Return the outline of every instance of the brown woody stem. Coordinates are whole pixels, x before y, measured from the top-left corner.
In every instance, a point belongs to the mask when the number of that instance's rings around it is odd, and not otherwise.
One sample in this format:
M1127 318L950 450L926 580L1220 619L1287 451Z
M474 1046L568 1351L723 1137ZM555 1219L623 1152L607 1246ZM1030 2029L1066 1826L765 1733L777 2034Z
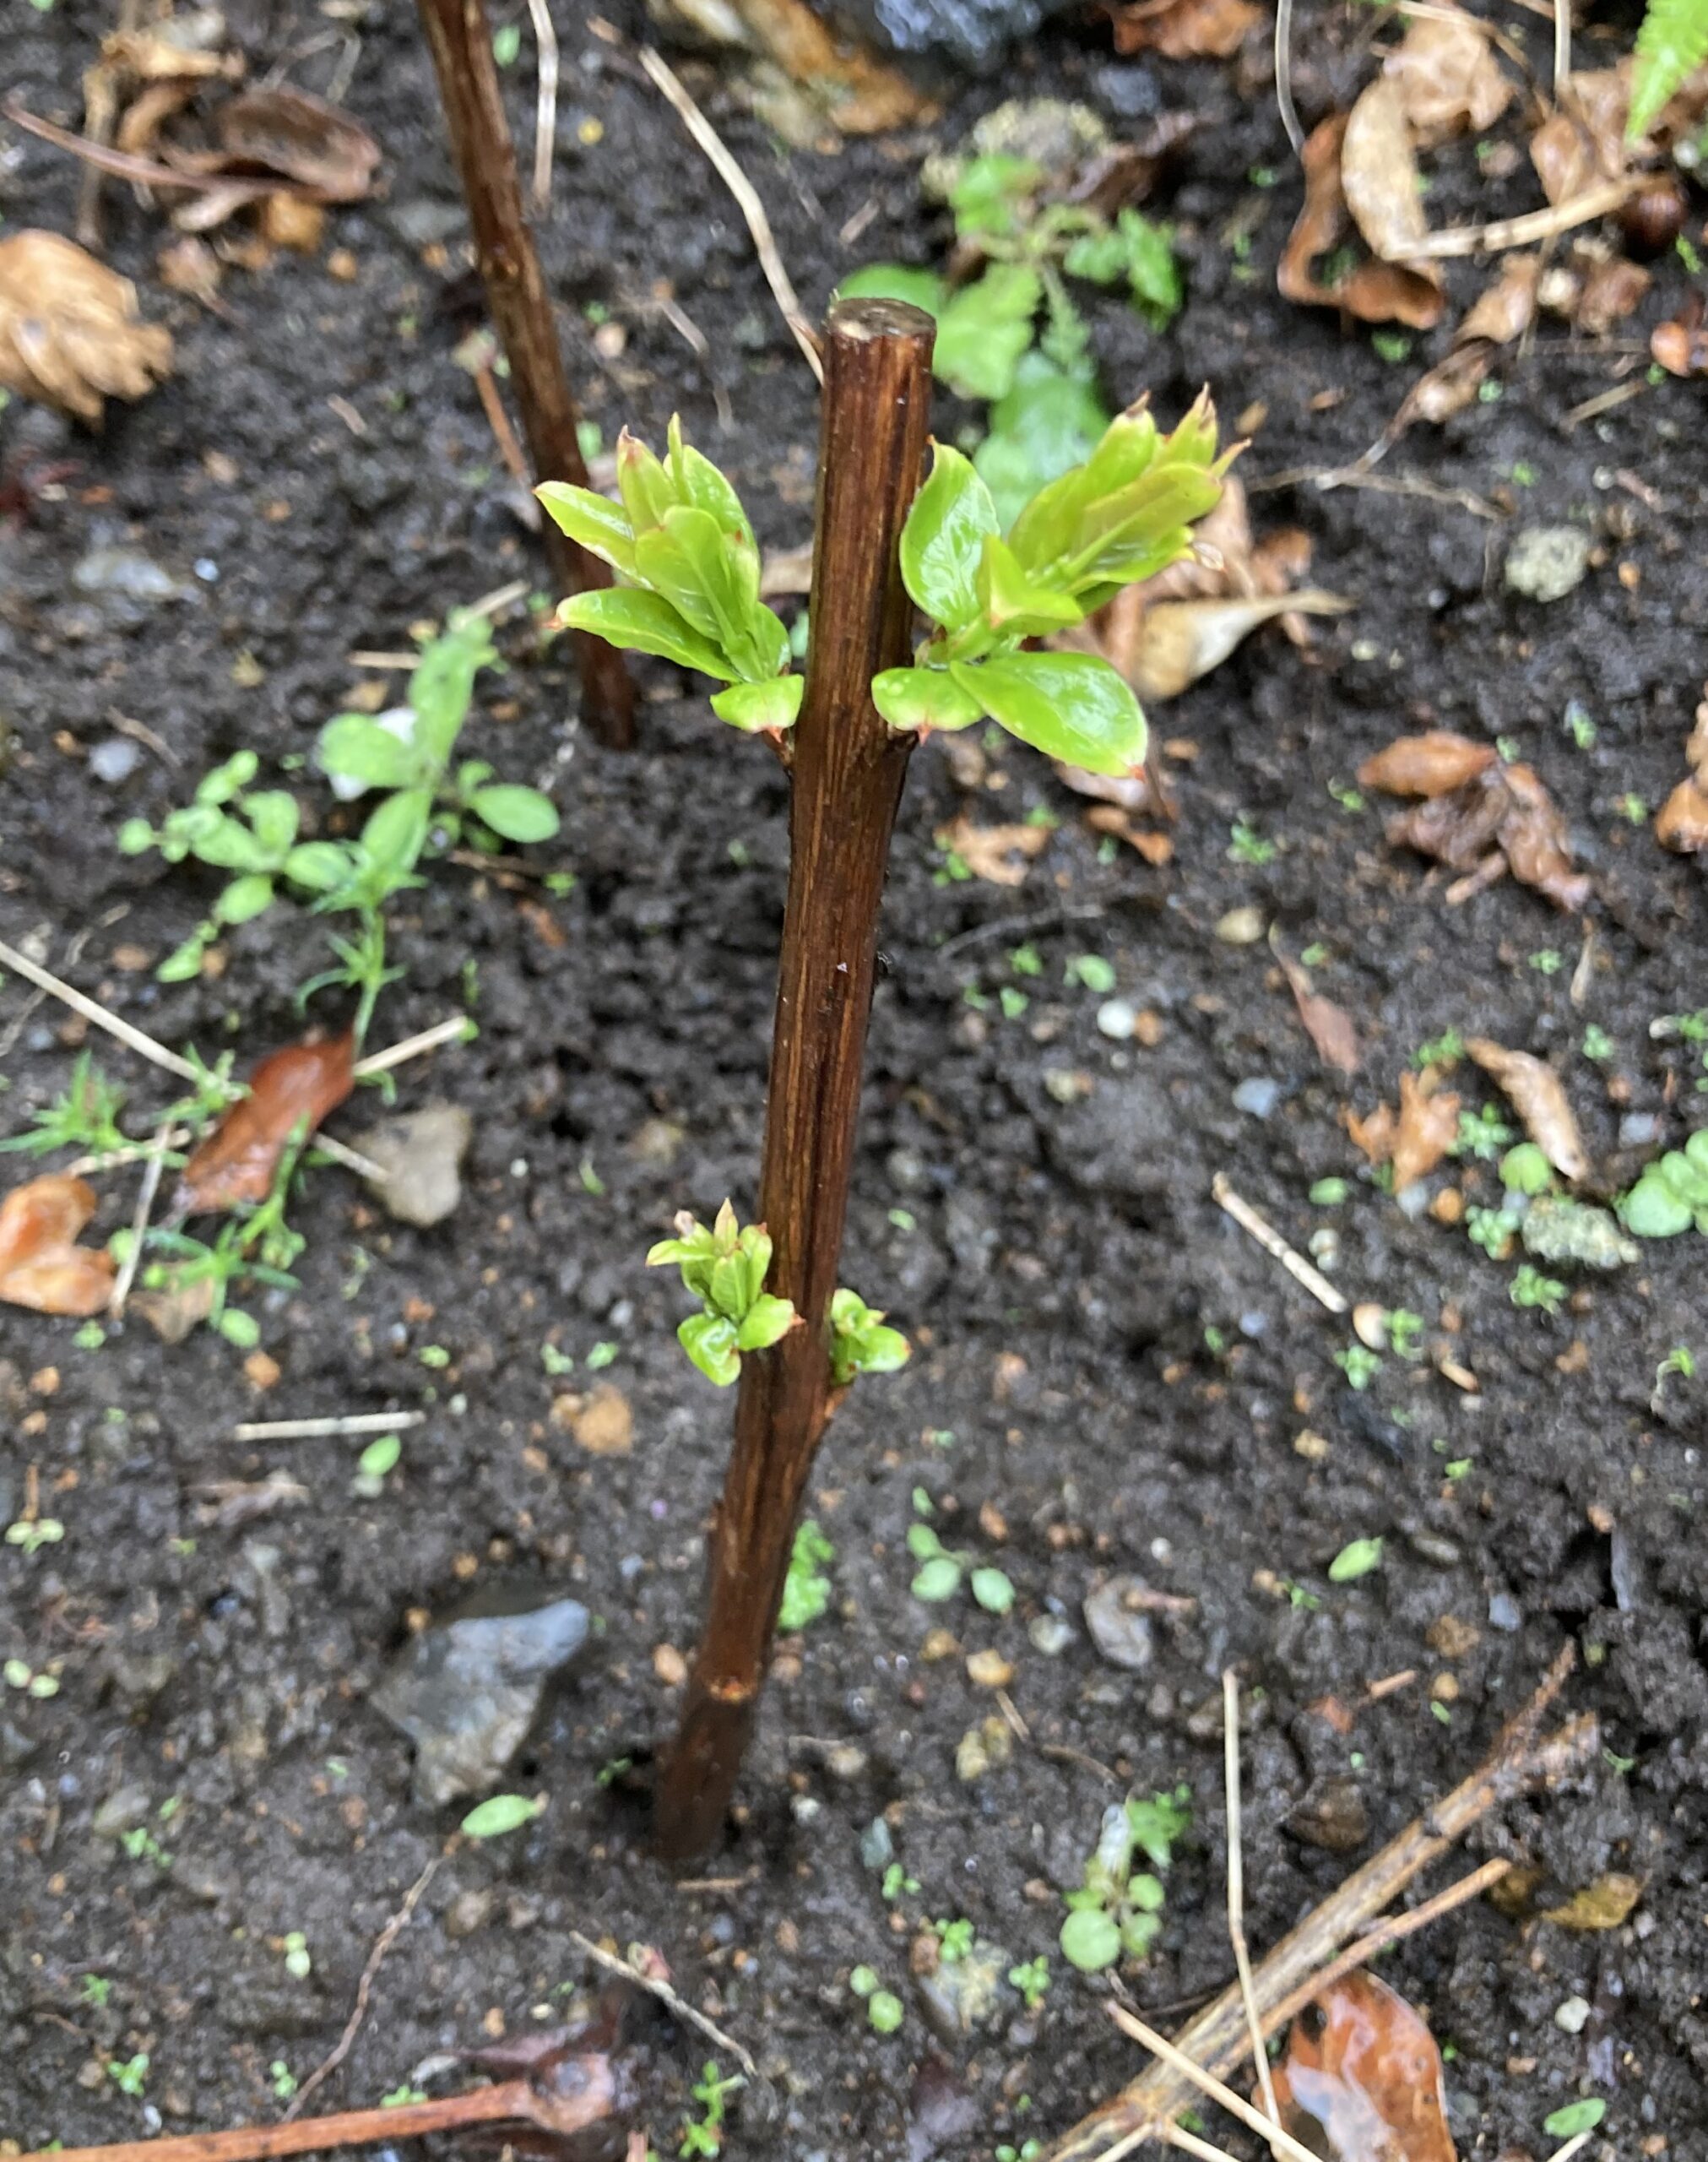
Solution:
M680 1860L702 1853L720 1832L751 1730L805 1486L829 1410L828 1305L837 1285L876 964L877 924L892 828L914 737L890 731L870 701L872 676L909 660L913 612L898 572L898 536L919 481L928 431L932 323L921 311L891 301L844 302L828 318L807 680L792 758L791 853L767 1104L759 1210L775 1244L768 1289L793 1301L803 1321L771 1350L743 1357L731 1457L711 1540L707 1618L679 1733L659 1785L658 1838L665 1855Z
M461 177L491 313L507 361L536 478L588 486L588 478L577 440L578 412L568 383L550 300L524 212L510 132L505 117L484 0L418 0L440 86L453 155ZM632 747L634 733L634 687L621 655L604 640L578 632L574 639L588 722L601 741L615 749ZM566 592L581 592L611 583L608 567L544 520L543 538L554 575Z
M394 2143L436 2132L501 2123L533 2124L540 2116L537 2100L528 2081L520 2079L456 2095L394 2106L345 2111L325 2116L69 2150L44 2150L19 2158L22 2162L270 2162L278 2158L354 2146ZM589 2099L582 2121L590 2123L608 2112L608 2099Z

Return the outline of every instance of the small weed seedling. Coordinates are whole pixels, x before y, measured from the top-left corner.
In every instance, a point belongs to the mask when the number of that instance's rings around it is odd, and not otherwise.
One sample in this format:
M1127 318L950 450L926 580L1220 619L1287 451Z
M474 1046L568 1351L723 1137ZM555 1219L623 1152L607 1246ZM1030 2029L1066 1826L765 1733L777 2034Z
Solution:
M17 1519L7 1526L3 1542L8 1545L21 1549L26 1556L32 1556L44 1546L60 1544L65 1537L63 1522L48 1516Z
M142 2099L145 2092L147 2077L151 2063L148 2052L138 2051L127 2060L109 2059L106 2067L107 2075L122 2093L133 2099Z
M1065 1896L1069 1912L1060 1935L1061 1954L1079 1971L1096 1974L1114 1964L1122 1957L1143 1959L1160 1930L1164 1893L1159 1874L1170 1866L1174 1848L1190 1824L1190 1790L1183 1784L1170 1794L1157 1793L1147 1802L1133 1798L1106 1809L1096 1849L1087 1862L1082 1887ZM1158 1874L1133 1871L1135 1856L1141 1852Z
M1564 1283L1543 1274L1529 1262L1518 1268L1508 1289L1511 1303L1521 1307L1537 1309L1551 1317L1558 1314L1565 1299L1567 1288Z
M129 1148L128 1138L118 1128L116 1119L126 1096L123 1088L107 1082L87 1050L79 1055L67 1089L58 1099L35 1114L32 1128L0 1142L0 1153L19 1151L39 1156L62 1148L97 1155L122 1153Z
M716 2060L706 2062L701 2078L691 2090L695 2100L702 2105L699 2117L686 2120L678 2153L680 2157L713 2158L720 2154L723 2147L726 2098L746 2084L740 2075L721 2078Z
M1635 1186L1619 1203L1619 1212L1628 1230L1640 1239L1675 1236L1693 1228L1708 1236L1708 1127L1692 1133L1681 1150L1671 1150L1646 1166Z
M1049 1961L1044 1955L1038 1955L1029 1961L1017 1964L1009 1969L1007 1978L1010 1985L1019 1991L1028 2012L1036 2012L1044 2000L1049 1987Z
M255 752L242 750L203 777L189 805L169 813L160 829L133 818L120 830L119 846L128 856L156 849L172 864L189 857L230 874L207 919L160 965L162 981L183 981L198 975L207 949L223 931L253 920L274 904L281 888L307 901L317 913L354 915L355 931L330 939L338 965L302 985L299 1002L328 986L343 986L359 995L355 1033L362 1041L380 991L395 976L386 963L385 907L398 894L422 883L416 867L426 853L442 853L460 842L491 852L504 840L526 844L549 839L558 830L557 813L549 800L532 788L494 781L492 767L479 760L453 761L479 671L498 659L486 619L473 611L453 611L443 632L426 644L409 684L406 704L376 719L352 712L338 715L321 730L317 761L343 801L384 791L355 840L301 839L301 809L289 790L252 788L260 766Z
M92 2009L101 2010L106 2008L111 1999L112 1985L109 1978L90 1972L82 1977L79 1999L79 2003Z
M895 2033L903 2023L906 2013L901 1998L881 1986L876 1970L866 1965L858 1965L850 1972L849 1985L852 1995L865 2002L867 2020L875 2031L886 2035Z
M718 683L713 711L740 732L765 736L792 777L791 850L756 1224L742 1227L727 1203L710 1230L688 1215L648 1259L677 1264L698 1307L677 1332L695 1366L721 1387L740 1382L733 1448L713 1540L706 1622L676 1740L659 1781L659 1841L676 1858L702 1850L720 1829L748 1736L793 1554L795 1523L814 1453L841 1392L858 1374L893 1370L907 1355L904 1339L837 1279L852 1173L861 1062L876 976L877 911L910 749L930 729L964 730L986 720L1048 756L1109 775L1126 774L1144 758L1146 720L1124 678L1100 656L1035 647L1190 551L1192 526L1218 502L1225 464L1207 399L1165 436L1141 407L1120 416L1039 490L1000 507L985 477L959 452L939 443L922 487L931 325L915 308L868 299L834 309L826 329L822 447L806 673L797 674L790 636L761 598L758 546L735 490L671 421L662 459L625 432L616 449L619 502L560 483L537 492L553 523L615 573L619 584L566 600L560 619L571 627L700 671ZM975 181L959 206L997 242L1022 247L1010 176L985 172L988 207L974 209ZM934 1551L937 1581L958 1584L965 1565ZM1043 267L993 259L992 272L1027 273L1044 290ZM916 641L908 604L927 620Z
M1478 1111L1461 1111L1457 1133L1447 1153L1456 1158L1468 1154L1483 1161L1494 1161L1516 1138L1494 1105L1485 1105Z
M58 1693L61 1682L52 1670L35 1670L24 1660L14 1657L7 1660L0 1668L0 1678L8 1688L19 1691L36 1700L49 1700Z
M1383 1361L1380 1355L1363 1344L1354 1344L1334 1354L1334 1362L1340 1367L1351 1388L1357 1392L1365 1391L1382 1369Z
M893 1903L905 1895L917 1895L921 1888L919 1880L908 1873L903 1864L893 1861L886 1867L881 1883L881 1898L887 1903Z
M920 1565L909 1586L913 1596L927 1603L941 1603L956 1595L964 1580L976 1603L986 1611L1000 1616L1011 1611L1016 1597L1011 1582L1000 1568L976 1563L970 1556L946 1550L932 1526L917 1521L909 1526L907 1536L908 1552Z

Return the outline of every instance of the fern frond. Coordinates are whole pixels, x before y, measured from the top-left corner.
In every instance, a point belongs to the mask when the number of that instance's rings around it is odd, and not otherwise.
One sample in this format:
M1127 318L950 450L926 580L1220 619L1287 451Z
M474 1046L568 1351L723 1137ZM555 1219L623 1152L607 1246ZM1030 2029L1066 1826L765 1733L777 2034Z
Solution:
M1708 60L1708 0L1650 0L1636 41L1633 90L1626 130L1627 140L1635 141L1645 135L1682 84Z

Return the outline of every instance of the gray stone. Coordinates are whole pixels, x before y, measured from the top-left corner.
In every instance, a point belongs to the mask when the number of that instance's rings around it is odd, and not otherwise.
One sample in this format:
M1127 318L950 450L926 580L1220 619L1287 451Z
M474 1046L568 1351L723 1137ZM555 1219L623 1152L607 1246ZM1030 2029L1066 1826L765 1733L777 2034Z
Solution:
M882 1817L872 1819L860 1836L859 1850L862 1865L870 1871L876 1871L887 1869L894 1859L894 1845L890 1827Z
M387 220L396 236L410 247L421 247L447 241L466 229L466 211L462 203L418 196L392 206Z
M1270 1077L1259 1076L1247 1078L1238 1084L1233 1093L1233 1102L1236 1109L1261 1121L1266 1121L1272 1116L1281 1099L1282 1092L1281 1084Z
M935 1974L919 1977L917 1985L921 2008L927 2023L942 2040L952 2045L994 2024L1018 1999L1006 1978L1013 1957L1002 1947L977 1939L963 1957L951 1962L941 1962Z
M1093 1642L1103 1657L1114 1665L1135 1672L1147 1670L1154 1659L1154 1632L1149 1614L1130 1603L1134 1594L1146 1589L1136 1578L1117 1575L1086 1598L1083 1612Z
M460 1168L472 1137L472 1119L464 1107L436 1100L415 1111L398 1115L356 1136L353 1145L384 1171L385 1177L364 1181L394 1219L426 1229L450 1216L461 1198Z
M1586 578L1592 542L1588 530L1577 525L1527 525L1516 535L1508 551L1505 568L1505 584L1510 590L1544 604L1554 602L1570 595Z
M105 739L91 747L88 760L89 769L95 778L109 785L118 785L129 777L139 763L142 752L136 743L121 736Z
M134 1783L118 1787L95 1812L90 1828L96 1838L116 1839L148 1820L153 1806L152 1797L148 1789Z
M433 1807L496 1785L521 1747L539 1711L548 1683L575 1659L589 1635L589 1612L578 1601L565 1599L513 1613L469 1614L434 1627L411 1641L371 1693L375 1707L416 1744L415 1786L417 1801Z
M1044 1613L1034 1617L1028 1625L1028 1638L1034 1649L1045 1657L1055 1658L1075 1641L1076 1632L1065 1620L1054 1614Z
M1516 1632L1522 1627L1523 1613L1518 1601L1510 1593L1500 1592L1492 1594L1488 1602L1488 1616L1491 1627L1507 1633Z
M491 1888L468 1888L455 1896L446 1912L445 1928L447 1936L454 1941L466 1938L485 1927L491 1919L496 1904L496 1894Z
M122 546L97 546L88 551L74 565L70 578L78 590L102 600L129 604L145 609L184 596L190 589L140 550Z

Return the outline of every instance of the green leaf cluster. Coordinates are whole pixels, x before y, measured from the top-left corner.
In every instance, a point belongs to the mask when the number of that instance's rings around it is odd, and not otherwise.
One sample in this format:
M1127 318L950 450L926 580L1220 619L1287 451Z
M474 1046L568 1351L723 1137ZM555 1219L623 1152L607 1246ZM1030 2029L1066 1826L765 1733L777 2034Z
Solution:
M1147 1801L1133 1796L1105 1810L1097 1846L1086 1863L1082 1886L1065 1897L1069 1911L1059 1937L1063 1956L1081 1972L1103 1971L1123 1956L1136 1959L1145 1957L1160 1930L1164 1893L1159 1874L1170 1866L1174 1849L1190 1824L1190 1790L1183 1784L1169 1793L1156 1793ZM1134 1861L1140 1853L1152 1864L1152 1871L1135 1871Z
M1708 59L1708 0L1650 0L1636 39L1635 71L1626 128L1626 140L1635 143L1647 133L1677 91Z
M833 1293L829 1310L832 1377L836 1388L848 1387L859 1374L894 1372L905 1364L911 1355L911 1346L900 1331L885 1325L883 1312L872 1309L853 1290L843 1286Z
M561 622L621 647L653 654L719 680L728 687L710 701L718 716L746 733L787 730L798 714L803 681L792 672L788 632L778 616L759 599L760 552L750 523L735 489L715 465L683 440L679 416L671 417L664 461L625 429L615 449L621 503L566 483L545 483L535 492L548 516L572 540L610 564L620 584L571 597L560 610Z
M1692 1228L1708 1235L1708 1127L1692 1133L1682 1150L1671 1151L1648 1165L1619 1207L1627 1230L1638 1238L1665 1238L1677 1236Z
M936 443L931 472L912 506L900 542L901 570L909 595L938 627L916 652L914 665L881 672L871 687L877 709L895 729L965 729L985 717L1044 754L1102 774L1123 775L1143 760L1146 720L1130 688L1113 666L1093 654L1026 651L1027 642L1078 625L1127 584L1153 575L1190 551L1192 524L1216 505L1228 458L1217 456L1215 412L1203 397L1168 437L1146 410L1136 406L1109 424L1088 458L1044 486L1026 505L1006 535L989 486L961 452Z
M824 1567L834 1558L835 1548L812 1518L805 1519L795 1532L778 1619L778 1630L785 1634L797 1633L823 1616L827 1609L832 1587Z
M986 1611L1000 1616L1010 1612L1016 1599L1013 1586L1005 1573L993 1566L976 1564L971 1556L946 1549L937 1533L927 1524L917 1521L909 1526L907 1539L908 1552L921 1565L909 1585L912 1595L928 1604L941 1603L957 1594L964 1579L976 1603Z
M654 1244L646 1257L648 1267L678 1264L685 1287L701 1302L700 1310L679 1324L677 1336L691 1362L718 1387L732 1385L739 1377L741 1354L773 1345L799 1319L792 1302L765 1292L763 1286L773 1254L773 1242L762 1225L740 1226L731 1203L726 1199L710 1229L684 1211L675 1220L677 1236Z

